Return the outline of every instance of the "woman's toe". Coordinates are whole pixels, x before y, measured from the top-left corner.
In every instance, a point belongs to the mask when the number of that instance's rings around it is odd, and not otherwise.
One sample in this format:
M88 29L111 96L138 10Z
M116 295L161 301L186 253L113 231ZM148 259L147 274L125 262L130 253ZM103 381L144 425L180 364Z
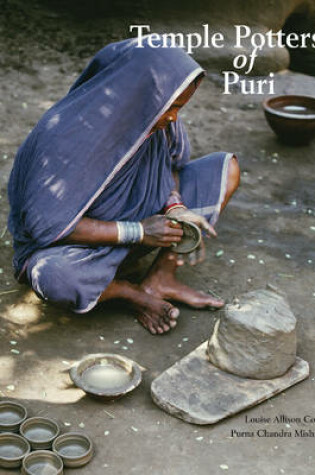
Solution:
M172 319L177 319L179 316L180 312L178 308L174 307L172 307L169 312L169 317Z
M148 330L151 334L156 334L157 332L155 328L154 327L153 322L147 319L142 320L141 318L140 322L144 328Z
M226 303L222 300L218 299L212 299L211 298L210 303L211 306L220 308L224 306L225 304Z

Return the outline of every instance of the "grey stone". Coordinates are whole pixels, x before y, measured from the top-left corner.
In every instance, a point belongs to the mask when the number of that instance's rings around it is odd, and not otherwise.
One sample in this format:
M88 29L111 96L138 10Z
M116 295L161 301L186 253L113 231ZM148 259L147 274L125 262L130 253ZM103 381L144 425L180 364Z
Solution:
M296 357L296 320L286 299L274 291L268 290L257 290L245 294L235 303L228 305L222 310L219 318L215 325L213 333L209 340L208 354L211 362L221 369L243 377L258 379L270 379L283 375L294 364Z
M262 402L301 381L309 376L309 364L298 357L295 363L284 376L270 380L257 380L245 379L223 371L217 368L209 362L207 354L207 342L204 342L192 352L176 363L156 378L151 384L151 394L154 402L162 409L170 414L187 422L201 425L212 424Z

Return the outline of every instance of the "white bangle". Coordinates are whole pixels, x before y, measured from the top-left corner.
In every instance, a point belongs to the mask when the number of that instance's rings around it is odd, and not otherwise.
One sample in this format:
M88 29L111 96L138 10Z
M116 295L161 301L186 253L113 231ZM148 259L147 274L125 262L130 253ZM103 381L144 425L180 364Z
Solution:
M142 223L138 222L127 222L116 221L118 241L119 244L133 244L138 243L142 241L144 236L144 229Z
M140 229L140 241L138 242L143 242L144 236L144 228L142 223L140 222L139 221Z
M120 229L119 222L116 222L117 234L117 240L119 244L121 241L121 233Z

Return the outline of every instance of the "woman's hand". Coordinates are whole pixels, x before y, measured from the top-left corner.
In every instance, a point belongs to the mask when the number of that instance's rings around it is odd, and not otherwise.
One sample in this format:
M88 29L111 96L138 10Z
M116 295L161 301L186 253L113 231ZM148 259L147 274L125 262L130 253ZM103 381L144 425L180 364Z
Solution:
M203 216L197 214L184 207L174 207L169 210L166 214L167 218L173 218L179 221L186 221L191 222L195 224L200 228L206 231L208 237L215 237L218 235L214 229Z
M214 229L203 216L197 214L184 207L174 207L169 210L166 214L168 218L172 218L181 221L186 221L191 222L195 224L200 228L206 231L208 237L215 237L218 235ZM178 265L182 265L186 262L193 266L204 261L206 254L205 249L205 245L202 237L201 242L197 249L186 255L178 255L177 260Z
M162 215L155 215L141 221L144 229L144 237L141 244L152 247L170 247L174 243L179 243L183 235L183 231L180 224L176 222L169 219Z

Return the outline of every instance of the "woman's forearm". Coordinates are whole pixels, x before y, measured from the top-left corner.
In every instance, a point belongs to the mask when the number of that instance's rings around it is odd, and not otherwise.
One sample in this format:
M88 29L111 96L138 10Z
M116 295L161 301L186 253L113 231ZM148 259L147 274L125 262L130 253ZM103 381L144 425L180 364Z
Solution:
M91 246L126 245L140 244L145 246L154 247L168 247L175 242L179 242L183 234L181 227L177 224L172 222L161 215L155 215L138 222L106 222L85 217L80 220L73 232L66 237L62 242L72 244L83 244Z
M116 222L107 222L89 218L84 216L78 223L76 227L73 232L66 237L63 241L67 243L79 244L98 245L110 245L118 243L118 232Z

